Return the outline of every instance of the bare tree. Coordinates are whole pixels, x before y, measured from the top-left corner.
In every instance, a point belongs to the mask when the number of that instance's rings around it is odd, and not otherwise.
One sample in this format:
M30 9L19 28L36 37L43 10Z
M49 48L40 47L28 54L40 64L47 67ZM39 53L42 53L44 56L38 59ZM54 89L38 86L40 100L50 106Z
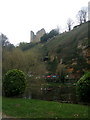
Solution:
M87 18L87 8L82 8L82 10L83 16L82 14L83 18L83 22L85 23Z
M84 7L82 9L78 11L77 18L80 24L85 23L87 18L87 9L88 8Z
M79 23L82 24L83 23L82 10L80 10L79 12L78 10L77 18Z
M5 36L7 35L1 34L1 38L2 46L8 46L6 45L10 44L7 37Z
M70 31L73 24L74 23L72 19L69 18L67 21L68 30Z

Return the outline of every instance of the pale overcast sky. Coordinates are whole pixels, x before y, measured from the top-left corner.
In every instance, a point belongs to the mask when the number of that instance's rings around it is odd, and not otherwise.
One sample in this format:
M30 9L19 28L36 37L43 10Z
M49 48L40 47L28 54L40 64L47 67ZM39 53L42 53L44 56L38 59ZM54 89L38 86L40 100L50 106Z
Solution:
M42 28L45 28L46 32L48 32L53 29L57 27L58 26L63 29L67 29L66 28L67 19L70 18L75 22L76 20L76 15L79 10L83 7L88 5L89 0L0 0L0 32L6 35L11 43L16 45L17 44L21 42L30 42L30 32L32 29L35 33Z

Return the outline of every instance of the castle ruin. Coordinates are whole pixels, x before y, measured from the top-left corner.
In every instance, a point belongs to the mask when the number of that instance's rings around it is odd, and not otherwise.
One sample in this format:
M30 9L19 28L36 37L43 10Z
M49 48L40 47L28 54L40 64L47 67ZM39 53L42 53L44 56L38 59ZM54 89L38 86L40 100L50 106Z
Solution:
M42 29L37 32L36 35L35 35L33 31L29 32L31 33L31 42L40 42L40 38L46 33L43 27Z

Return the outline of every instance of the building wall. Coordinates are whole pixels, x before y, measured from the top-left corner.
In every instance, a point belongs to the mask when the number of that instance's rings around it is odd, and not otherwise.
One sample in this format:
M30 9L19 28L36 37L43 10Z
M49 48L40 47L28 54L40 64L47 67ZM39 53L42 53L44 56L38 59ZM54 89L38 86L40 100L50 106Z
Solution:
M36 36L32 30L31 32L31 42L39 42L41 37L46 33L44 29L44 28L40 30L36 33Z
M42 29L36 33L36 41L39 42L41 37L46 33L44 29Z
M35 36L33 31L31 31L31 42L34 42L36 37L37 36Z

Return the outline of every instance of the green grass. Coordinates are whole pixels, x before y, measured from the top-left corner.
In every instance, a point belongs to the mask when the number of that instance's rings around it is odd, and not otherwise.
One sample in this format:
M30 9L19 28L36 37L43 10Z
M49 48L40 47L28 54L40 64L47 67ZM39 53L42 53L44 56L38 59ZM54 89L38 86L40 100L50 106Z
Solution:
M2 108L3 113L9 116L15 117L18 118L76 118L74 117L79 118L87 118L88 116L88 106L73 104L66 104L57 102L45 101L30 99L31 100L27 99L13 98L7 98L3 97L3 102L2 102L3 104Z

